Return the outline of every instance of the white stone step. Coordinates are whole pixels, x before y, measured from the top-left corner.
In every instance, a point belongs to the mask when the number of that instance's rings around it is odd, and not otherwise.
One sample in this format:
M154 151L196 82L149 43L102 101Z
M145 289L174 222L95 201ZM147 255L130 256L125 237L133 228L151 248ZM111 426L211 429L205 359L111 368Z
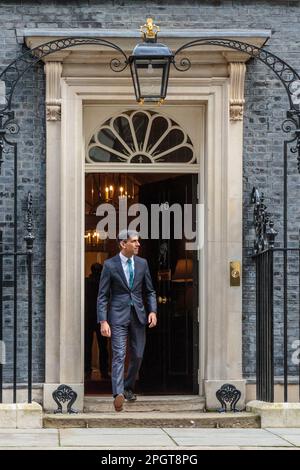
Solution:
M205 402L204 398L197 395L183 395L177 396L173 395L155 396L138 395L136 402L124 402L124 412L186 412L195 411L202 412L204 408ZM84 400L84 412L94 413L95 412L114 412L113 403L113 398L110 396L102 396L87 396Z
M151 412L147 413L143 412L123 412L101 413L61 414L45 414L43 420L43 426L47 428L129 428L166 427L171 428L173 427L182 428L260 428L260 416L254 413L246 412L227 413L203 412Z

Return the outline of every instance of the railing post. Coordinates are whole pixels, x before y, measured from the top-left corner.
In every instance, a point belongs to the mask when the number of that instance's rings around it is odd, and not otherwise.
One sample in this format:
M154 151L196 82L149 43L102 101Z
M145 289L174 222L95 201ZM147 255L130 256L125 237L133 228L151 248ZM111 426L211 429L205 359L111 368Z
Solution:
M261 387L262 383L261 370L262 372L261 361L261 304L260 306L261 298L260 292L261 278L261 255L257 255L255 259L256 267L256 395L258 399L261 399L262 393Z
M29 190L27 198L27 204L26 227L27 233L24 239L26 241L27 261L28 290L28 403L31 403L32 399L32 272L33 250L33 243L35 238L32 232L33 227L32 214L32 195Z
M274 253L275 239L278 233L274 228L274 221L270 219L268 224L268 228L266 232L266 236L268 241L268 245L269 249L267 254L268 256L268 332L269 346L268 351L269 355L268 362L268 372L269 394L268 392L269 401L274 402Z
M273 319L274 315L273 306L273 281L274 271L273 267L274 261L274 252L272 247L266 252L267 258L267 270L268 286L267 293L268 297L267 302L267 318L266 339L267 349L266 370L267 376L266 378L268 386L267 387L268 391L267 392L266 401L274 402L274 338Z
M251 201L254 205L254 225L255 229L254 254L256 265L256 389L257 399L272 402L274 401L274 339L273 322L274 308L273 303L274 249L275 239L277 232L274 228L274 224L270 217L265 204L263 195L254 187L251 196Z
M257 399L270 402L274 401L274 362L273 339L273 249L271 248L256 255L256 389Z
M2 246L3 240L3 233L1 229L0 232L0 403L2 403L3 399L3 362L4 358L3 357L4 353L2 341L3 341L3 244Z
M299 236L298 255L298 343L300 349L300 230L299 232ZM298 391L299 403L300 401L300 352L298 355Z

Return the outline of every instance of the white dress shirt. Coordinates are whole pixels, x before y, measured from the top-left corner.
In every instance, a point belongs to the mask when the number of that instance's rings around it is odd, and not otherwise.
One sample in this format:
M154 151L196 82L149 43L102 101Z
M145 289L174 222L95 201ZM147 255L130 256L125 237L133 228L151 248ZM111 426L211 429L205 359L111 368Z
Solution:
M128 285L129 285L129 271L128 258L125 256L120 252L119 254L120 256L121 262L123 269ZM131 257L132 262L133 276L134 274L134 256Z

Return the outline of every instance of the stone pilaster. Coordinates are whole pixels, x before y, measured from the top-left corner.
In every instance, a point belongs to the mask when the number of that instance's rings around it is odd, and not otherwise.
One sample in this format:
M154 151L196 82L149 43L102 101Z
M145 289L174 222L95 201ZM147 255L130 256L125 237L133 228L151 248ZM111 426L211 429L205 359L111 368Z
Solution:
M46 319L45 317L46 328L45 388L48 384L59 383L60 351L60 279L59 279L61 255L60 232L61 228L60 221L60 186L61 164L61 88L60 81L62 69L62 63L58 61L50 61L45 64L46 82L46 133L47 137L46 146L46 198L47 202L46 209L46 277L45 281L46 297ZM55 404L51 394L51 399L54 406Z

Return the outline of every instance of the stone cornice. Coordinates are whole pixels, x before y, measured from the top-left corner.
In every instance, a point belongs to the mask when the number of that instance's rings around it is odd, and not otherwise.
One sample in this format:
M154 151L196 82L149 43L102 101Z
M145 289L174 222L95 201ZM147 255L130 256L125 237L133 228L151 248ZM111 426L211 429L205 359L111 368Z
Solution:
M132 50L140 38L139 32L135 30L112 30L70 29L64 29L50 30L36 28L38 29L26 29L17 31L17 36L20 42L25 42L27 46L31 49L49 41L66 37L79 37L102 38L115 43L123 49L126 54L130 54ZM163 30L159 35L160 41L165 42L174 51L184 44L197 38L229 38L239 40L260 47L264 45L271 35L271 31L267 30L188 30ZM106 55L113 54L113 51L104 46L98 45L90 45L86 44L61 51L55 52L55 60L76 59L76 57L84 52L88 52L92 55L98 51ZM215 62L224 62L225 56L221 54L229 52L227 47L209 45L200 45L184 51L186 55L196 55L199 57L208 52L211 54L211 60ZM250 57L244 53L244 57L241 61L245 61Z
M141 36L138 30L96 29L52 29L54 30L39 28L28 28L24 29L17 29L16 32L19 43L30 37L53 37L53 39L60 37L92 37L115 38L140 38ZM204 38L208 38L212 37L217 38L240 38L247 42L246 39L260 41L261 45L269 39L272 34L271 30L251 30L237 29L211 30L207 29L203 30L199 29L163 29L159 34L159 38L184 38L192 40L200 37Z

